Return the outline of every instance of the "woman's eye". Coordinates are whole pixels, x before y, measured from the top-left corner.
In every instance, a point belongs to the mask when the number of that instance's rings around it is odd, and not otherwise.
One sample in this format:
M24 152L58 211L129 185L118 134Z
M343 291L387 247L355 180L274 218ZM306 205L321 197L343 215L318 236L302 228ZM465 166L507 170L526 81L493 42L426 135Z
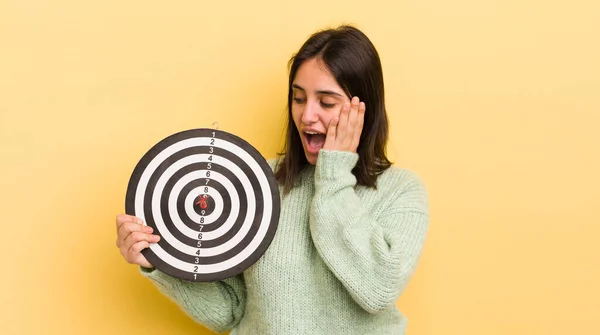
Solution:
M333 108L335 105L335 103L326 103L322 101L321 100L321 104L323 108Z
M304 99L303 98L295 97L293 98L294 102L295 102L300 104L304 102Z

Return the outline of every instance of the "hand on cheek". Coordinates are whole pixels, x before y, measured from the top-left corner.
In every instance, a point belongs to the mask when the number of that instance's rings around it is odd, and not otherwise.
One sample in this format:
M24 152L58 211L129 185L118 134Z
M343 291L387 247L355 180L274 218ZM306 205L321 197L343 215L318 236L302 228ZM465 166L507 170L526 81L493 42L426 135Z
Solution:
M353 97L350 103L345 103L342 108L338 117L333 118L330 122L323 149L333 151L343 151L356 152L360 140L364 119L365 110L366 108L364 102L360 102L359 97Z

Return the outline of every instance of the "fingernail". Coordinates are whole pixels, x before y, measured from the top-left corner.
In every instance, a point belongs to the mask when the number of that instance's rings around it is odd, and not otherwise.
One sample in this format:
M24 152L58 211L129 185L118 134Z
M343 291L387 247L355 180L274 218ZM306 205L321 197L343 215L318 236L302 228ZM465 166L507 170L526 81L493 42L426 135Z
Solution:
M356 103L357 105L359 101L358 97L353 97L352 99L352 103L356 105Z
M160 236L158 235L153 235L155 241L158 242L160 240Z
M148 226L148 227L145 228L145 229L147 233L151 233L153 232L153 228Z

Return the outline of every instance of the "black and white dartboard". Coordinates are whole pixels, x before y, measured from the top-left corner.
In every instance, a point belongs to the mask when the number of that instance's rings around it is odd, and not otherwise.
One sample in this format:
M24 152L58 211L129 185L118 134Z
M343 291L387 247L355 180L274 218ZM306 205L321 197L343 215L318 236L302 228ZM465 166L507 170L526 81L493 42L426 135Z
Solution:
M202 128L189 130L174 134L157 143L139 161L130 178L126 196L126 213L140 218L162 238L142 251L143 255L158 269L170 275L189 281L214 281L237 275L256 262L264 253L273 239L279 221L280 201L278 186L270 166L256 149L238 136L217 129Z

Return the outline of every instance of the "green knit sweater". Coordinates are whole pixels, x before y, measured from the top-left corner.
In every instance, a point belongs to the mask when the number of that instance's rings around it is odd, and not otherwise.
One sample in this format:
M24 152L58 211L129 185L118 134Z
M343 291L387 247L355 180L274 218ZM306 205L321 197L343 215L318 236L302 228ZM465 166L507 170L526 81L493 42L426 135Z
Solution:
M429 219L426 190L418 177L409 171L392 167L379 176L376 189L356 186L356 180L351 171L359 157L356 153L321 150L316 166L309 166L302 172L301 181L290 193L282 198L279 226L273 241L264 255L241 275L216 282L198 283L183 281L169 276L157 270L146 270L141 272L153 281L161 291L177 303L189 316L218 333L232 329L231 335L289 334L404 334L407 320L396 308L395 303L414 271L422 250Z

